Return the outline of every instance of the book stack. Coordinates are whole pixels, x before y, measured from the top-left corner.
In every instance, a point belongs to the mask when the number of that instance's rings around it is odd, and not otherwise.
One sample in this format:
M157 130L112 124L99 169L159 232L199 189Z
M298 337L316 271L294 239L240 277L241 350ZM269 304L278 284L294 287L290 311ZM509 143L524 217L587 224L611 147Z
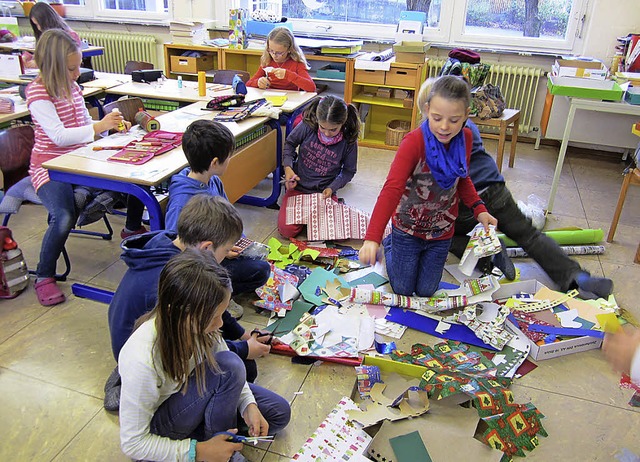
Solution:
M207 30L203 22L184 20L175 20L170 22L170 33L174 44L181 44L202 45L204 41L208 38Z

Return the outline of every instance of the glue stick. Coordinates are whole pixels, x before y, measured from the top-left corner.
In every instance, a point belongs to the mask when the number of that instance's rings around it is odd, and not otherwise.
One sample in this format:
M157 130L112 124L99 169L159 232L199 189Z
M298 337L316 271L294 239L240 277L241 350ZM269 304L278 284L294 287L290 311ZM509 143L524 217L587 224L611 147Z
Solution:
M206 96L206 73L203 71L199 71L198 74L198 84L199 96Z
M126 130L126 127L124 123L124 120L122 120L118 123L117 130L117 131L121 132ZM111 113L115 113L120 114L120 110L117 108L113 108Z
M183 88L183 81L182 76L178 76L178 87L179 89Z

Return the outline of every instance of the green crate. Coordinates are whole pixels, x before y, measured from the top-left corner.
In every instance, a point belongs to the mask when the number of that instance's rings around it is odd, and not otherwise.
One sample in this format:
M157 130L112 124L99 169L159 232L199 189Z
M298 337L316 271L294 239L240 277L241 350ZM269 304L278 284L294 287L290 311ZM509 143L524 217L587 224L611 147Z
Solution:
M606 81L569 77L548 76L547 85L550 93L554 95L591 99L614 101L620 101L623 97L624 91L616 82L605 80Z
M145 109L160 111L174 111L180 107L180 103L175 101L161 100L155 99L143 98L142 101L144 105Z

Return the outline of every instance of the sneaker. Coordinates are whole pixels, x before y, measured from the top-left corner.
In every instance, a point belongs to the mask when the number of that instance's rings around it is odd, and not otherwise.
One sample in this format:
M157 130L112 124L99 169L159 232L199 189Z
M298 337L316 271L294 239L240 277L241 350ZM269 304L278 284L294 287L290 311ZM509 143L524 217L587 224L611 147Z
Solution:
M516 277L516 272L514 264L508 256L506 251L506 247L503 241L500 239L501 245L501 252L493 256L492 261L495 266L501 270L504 275L508 280L513 281Z
M148 229L143 225L138 230L134 231L130 231L125 228L121 230L121 231L120 235L123 240L131 236L147 233Z
M227 311L237 320L238 320L243 317L244 311L243 307L232 299L231 299L227 308Z

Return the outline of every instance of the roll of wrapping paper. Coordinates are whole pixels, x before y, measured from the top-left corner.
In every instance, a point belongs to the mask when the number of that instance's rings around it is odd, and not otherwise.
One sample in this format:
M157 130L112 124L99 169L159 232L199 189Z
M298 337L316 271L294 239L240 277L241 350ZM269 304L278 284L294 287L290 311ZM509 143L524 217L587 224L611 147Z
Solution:
M604 233L602 229L563 229L561 230L551 230L543 232L560 245L583 245L594 244L602 241L604 237ZM507 247L520 247L517 243L507 237L503 234L498 234L498 237L503 240L503 241Z
M134 120L144 130L148 132L154 131L160 129L160 122L152 116L147 112L142 110L136 113Z
M447 297L412 297L359 288L351 288L349 301L357 303L391 306L408 309L430 312L435 312L462 307L467 305L467 297L463 295Z
M206 96L206 73L203 71L199 71L198 74L198 86L199 96Z
M579 246L560 246L560 247L566 255L594 255L603 254L605 250L605 247L601 245L591 246L593 245L581 245ZM525 258L529 256L526 251L520 247L513 247L511 248L507 248L507 255L511 258Z

